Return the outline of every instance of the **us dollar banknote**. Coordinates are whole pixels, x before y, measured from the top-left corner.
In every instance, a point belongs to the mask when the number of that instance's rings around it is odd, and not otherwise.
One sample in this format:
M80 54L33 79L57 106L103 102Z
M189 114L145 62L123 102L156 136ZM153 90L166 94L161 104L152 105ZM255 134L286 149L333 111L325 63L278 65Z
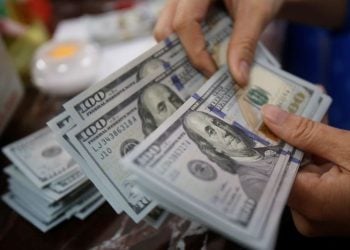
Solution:
M102 163L110 158L111 147L100 148L99 152L93 153L89 150L94 150L90 146L82 148L82 140L74 138L77 132L81 133L83 129L96 127L94 123L99 117L96 113L103 114L117 108L124 109L120 104L126 99L134 105L140 120L135 122L142 126L139 128L123 124L123 128L129 132L125 135L114 133L116 142L124 141L123 145L113 145L120 148L119 154L114 155L116 160L128 152L138 143L149 134L167 118L191 96L197 90L201 87L206 80L191 64L176 36L172 36L121 70L117 72L104 81L89 89L66 104L65 107L79 127L68 134L73 143L83 155L85 159L89 159L90 170L94 171L98 178L104 178L108 190L116 195L120 194L120 199L106 199L115 206L121 205L130 216L138 222L154 205L148 206L148 210L139 210L139 206L145 207L148 199L140 199L134 194L132 181L127 180L124 170L120 170L112 163ZM209 50L213 51L225 44L232 30L230 18L218 18L207 26L206 38ZM268 60L263 51L256 56L261 59ZM120 116L127 110L120 110L115 115ZM144 69L154 69L151 74L143 74L150 71ZM129 200L134 195L133 206ZM130 139L121 139L124 135ZM129 192L124 188L129 185ZM99 163L95 158L99 157ZM102 144L106 143L107 138ZM135 204L138 204L134 209ZM122 184L124 182L129 184Z
M77 170L78 166L69 154L63 150L59 143L55 140L54 135L49 128L45 128L3 148L3 152L37 187L42 188L59 179L65 176L69 173Z
M263 239L263 244L270 244L276 229L277 222L301 159L302 153L285 144L273 135L263 124L260 110L263 105L268 103L277 105L291 112L310 117L314 114L319 118L328 107L330 100L317 89L305 82L281 71L274 69L280 65L260 43L256 53L256 61L261 62L254 66L249 87L241 89L234 85L234 81L225 67L228 43L232 30L232 21L224 14L213 14L203 26L208 49L216 63L224 68L203 86L207 79L193 68L178 38L173 35L104 80L85 91L64 105L66 111L48 124L55 132L58 140L80 165L112 206L119 213L124 210L135 222L145 219L159 225L163 214L158 207L158 200L162 206L183 216L192 218L210 226L218 222L226 223L223 229L213 226L213 228L231 237L254 246L259 239ZM128 167L123 168L119 160L133 151L135 147L140 147L147 151L143 141L154 132L159 135L157 128L165 123L168 128L183 129L182 134L177 134L171 129L161 135L162 156L158 152L152 152L153 143L148 152L140 158L146 159L148 154L156 153L156 157L140 167L133 161L133 171L140 175L145 174L145 181L136 186L135 177ZM208 121L226 133L220 139L210 142L217 145L205 144L197 132ZM183 116L178 122L172 115L182 106L189 107L186 129ZM218 133L215 128L209 126L202 134ZM184 188L200 185L204 190L193 189L188 194ZM168 188L179 184L182 193ZM168 200L174 196L176 201L184 199L185 204ZM174 183L166 187L168 179L173 177ZM188 175L182 181L178 174ZM148 168L153 169L146 173L142 172ZM185 197L178 199L174 194ZM176 164L183 164L182 169ZM164 194L159 194L164 187ZM156 175L150 171L158 171ZM195 159L189 157L201 156ZM221 150L220 154L214 153Z
M167 203L169 207L181 207L181 213L186 213L222 233L251 247L259 247L263 235L267 240L271 235L261 234L265 221L260 218L266 218L279 193L281 181L286 173L292 148L280 141L271 138L270 134L256 126L262 122L250 122L245 113L255 112L258 118L262 120L258 113L262 105L271 103L288 109L301 92L306 97L299 102L297 108L289 111L303 115L309 115L317 109L317 101L322 94L318 89L282 71L260 64L255 64L252 70L249 86L243 90L235 86L234 81L226 68L222 69L212 78L165 122L122 160L123 165L137 176L137 182L159 200Z
M92 171L87 162L82 156L81 154L73 144L67 134L71 130L76 127L76 125L71 116L65 111L60 114L51 120L47 124L55 134L56 139L65 150L70 153L70 154L76 161L80 167L84 169L84 172L93 183L104 196L115 200L119 199L119 196L115 197L115 195L105 184L104 180L102 179ZM115 202L110 204L117 213L121 213L123 211L123 207L117 202Z
M107 179L106 183L110 183L114 186L110 190L116 189L115 195L120 194L119 204L124 204L125 210L131 217L138 221L144 217L148 212L154 208L156 203L149 205L149 199L134 192L134 183L127 178L129 174L118 167L117 160L133 149L136 145L152 132L174 112L188 99L189 93L199 88L198 84L202 85L204 81L204 77L193 68L186 57L185 57L168 70L157 76L153 80L145 79L130 89L130 93L111 100L110 105L113 108L100 117L96 116L88 122L78 124L74 131L67 133L72 142L82 154L84 159L88 159L88 163L96 173L98 175ZM173 84L173 79L179 79L178 83L187 86L196 86L196 88L190 87L191 91L187 91L184 87L178 88ZM122 117L130 113L134 113L131 119L125 119ZM103 130L101 135L98 129L102 126L106 126L109 128ZM116 199L107 199L111 202L116 202Z
M17 198L14 194L10 193L7 193L2 196L2 200L14 210L29 221L39 229L43 232L46 232L53 228L62 222L66 219L64 215L62 215L58 217L54 220L49 222L46 222L34 216L35 212L30 209L32 208L28 208L27 204L26 204Z
M294 148L291 153L291 157L288 161L286 170L283 174L282 178L278 186L277 194L274 198L273 204L264 220L265 220L264 225L260 234L263 235L268 235L268 237L261 236L264 241L263 245L267 245L266 249L274 249L278 235L279 222L289 194L293 184L299 168L305 161L305 159L303 159L304 153L299 150ZM318 100L317 104L312 112L312 117L310 117L312 120L319 121L323 118L331 103L331 99L325 95L321 95Z
M186 59L174 67L173 71L169 71L156 78L151 81L144 80L135 85L132 94L128 96L121 96L120 98L113 100L113 108L104 114L102 113L90 121L77 125L68 135L74 145L82 155L89 165L93 167L97 175L102 173L107 180L113 187L121 197L117 200L110 200L117 203L124 204L125 211L136 221L144 218L149 212L155 208L156 204L140 192L134 192L134 182L129 178L129 173L123 169L118 163L119 159L130 151L154 130L178 108L183 104L187 96L175 88L168 87L172 77L183 73L188 72L187 67L191 67ZM191 74L187 75L187 84L192 80L195 82L201 75L197 73L191 78Z
M117 98L119 94L128 95L124 90L132 87L136 82L141 80L153 71L156 71L159 67L162 74L165 67L172 70L179 68L181 72L178 75L172 74L172 78L166 79L168 83L162 82L166 85L173 85L183 93L181 103L193 93L197 89L198 89L206 79L192 67L187 59L183 50L177 38L173 41L171 37L169 40L165 42L166 46L158 46L156 54L153 50L147 53L148 57L144 56L146 59L142 62L142 58L138 58L135 62L136 67L129 69L115 80L107 81L108 85L99 84L97 93L92 94L88 93L88 98L78 105L77 110L80 110L79 117L84 119L84 112L87 111L87 117L98 111L107 103L107 106L113 106L112 104ZM117 201L111 204L115 208L120 207L121 203L113 196L116 194L115 189L107 195L108 189L101 186L106 181L99 181L98 175L88 175L101 190L105 190L103 193L112 200ZM68 124L71 120L68 116L56 119L48 125L55 131L62 131L62 127ZM222 41L228 34L228 30L224 31L216 29L212 33L211 38L217 42ZM64 133L61 133L61 140L63 138L66 149L70 151L77 151ZM215 26L217 22L222 21L217 14L205 27L207 30L211 27ZM105 103L95 103L99 105L94 106L95 102L100 96L108 97ZM85 160L78 156L76 160L84 165ZM179 57L182 61L171 67L172 63L176 63ZM157 91L162 91L165 87L161 84ZM91 110L87 110L87 106L91 106ZM218 33L225 34L217 37ZM148 133L152 131L148 127ZM120 209L114 209L119 212ZM186 83L185 87L182 83Z
M4 172L12 178L23 184L27 188L33 192L39 194L42 198L51 203L52 203L61 199L70 193L79 186L88 180L80 169L78 169L70 173L66 176L64 176L41 189L39 188L27 179L24 174L23 174L13 165L4 169Z
M115 198L115 193L109 191L106 186L104 181L98 178L95 174L91 173L90 169L86 161L81 155L77 149L71 142L67 134L71 130L76 126L74 122L70 116L67 112L64 112L48 122L49 127L56 133L56 137L59 143L68 151L72 154L78 163L84 170L87 175L95 184L100 191L110 200L116 200L121 198L119 196ZM144 219L148 224L156 228L160 226L167 217L168 212L160 208L156 207L149 213L147 215ZM113 208L117 213L121 213L125 208L120 206L122 205L118 201L111 204ZM84 213L79 213L82 215L88 215L92 208L97 206L101 202L97 202L97 203L90 206L90 209L86 209Z
M21 183L15 184L11 182L10 186L10 192L2 196L3 201L12 208L18 213L34 225L43 232L45 232L51 229L56 226L63 221L70 218L77 210L90 204L85 204L85 201L88 201L91 197L96 195L96 189L90 185L90 188L81 190L75 195L79 196L75 200L69 199L62 203L56 203L49 207L45 207L30 196L26 196L26 191L21 187ZM97 193L97 195L101 195Z

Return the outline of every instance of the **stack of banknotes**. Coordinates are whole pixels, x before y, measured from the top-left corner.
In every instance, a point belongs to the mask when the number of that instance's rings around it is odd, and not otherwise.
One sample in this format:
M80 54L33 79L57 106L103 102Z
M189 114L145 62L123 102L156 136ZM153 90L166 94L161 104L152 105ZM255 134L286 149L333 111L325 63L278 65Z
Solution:
M3 148L4 153L14 164L3 169L8 176L8 186L9 192L3 195L2 200L13 209L43 232L47 231L69 218L73 216L79 219L83 220L98 208L105 200L95 187L88 179L72 158L58 143L54 135L50 129L47 127L39 131L9 145Z
M321 120L332 100L313 85L281 70L277 62L262 45L258 46L249 84L245 89L236 85L226 65L227 45L233 26L231 20L224 12L214 11L202 25L208 49L220 69L208 80L192 66L177 36L172 35L121 69L64 104L65 111L48 123L60 143L81 167L117 213L125 212L137 223L143 219L154 226L161 225L169 211L184 217L201 223L233 240L252 248L272 248L278 231L279 220L303 154L277 138L264 126L260 109L266 103L277 105L288 111L317 120Z

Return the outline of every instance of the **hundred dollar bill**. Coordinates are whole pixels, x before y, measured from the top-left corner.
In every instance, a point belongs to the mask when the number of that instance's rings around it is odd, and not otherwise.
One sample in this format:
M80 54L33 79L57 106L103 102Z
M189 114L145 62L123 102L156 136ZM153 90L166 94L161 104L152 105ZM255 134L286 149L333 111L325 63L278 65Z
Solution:
M67 133L77 126L69 114L65 111L60 114L51 120L47 123L51 130L55 132L56 139L60 144L64 148L69 152L78 163L80 167L84 170L84 172L88 177L94 184L102 194L110 199L118 199L119 196L115 197L115 194L106 186L104 181L96 175L94 173L88 166L88 164L76 147L72 144L70 139L67 134ZM121 213L123 211L123 207L117 202L112 203L114 204L110 204L117 213Z
M289 194L293 184L304 154L301 150L294 149L291 154L291 158L289 160L286 171L283 176L283 177L278 186L278 191L272 206L268 214L265 219L265 224L261 232L261 237L265 239L266 243L262 245L267 245L266 249L274 249L276 241L278 234L279 221L282 215L283 208L284 208ZM320 121L323 117L328 109L331 103L331 99L327 96L321 95L317 103L318 103L315 110L313 110L312 120L316 121ZM264 235L268 235L271 237L264 237Z
M102 174L107 178L105 182L110 184L123 195L122 197L129 205L131 209L125 211L136 220L143 217L146 213L156 205L151 203L148 198L146 204L139 202L146 197L134 191L134 184L129 178L129 173L125 171L118 166L118 160L128 152L154 130L178 108L184 103L185 98L182 93L163 84L169 82L167 79L171 79L174 74L181 74L175 66L172 72L168 72L150 82L145 80L140 82L132 95L127 97L116 99L114 101L113 109L104 114L84 124L79 124L75 129L68 133L68 136L82 154L83 158L87 160L97 174ZM180 63L178 69L183 68ZM130 201L134 198L134 204ZM109 202L116 202L112 200Z
M272 229L278 226L278 224L274 224L273 221L278 221L278 219L282 215L278 213L285 206L287 197L284 193L289 193L302 160L304 153L297 149L293 149L291 156L288 163L287 170L280 184L280 189L278 194L276 197L276 201L274 205L275 208L271 208L270 215L266 219L268 225L264 228L266 234L271 231L276 231L277 234L277 229ZM314 108L310 113L311 113L310 119L320 122L325 115L332 101L330 97L325 95L321 95L318 99L317 104ZM270 219L270 217L274 217L274 220Z
M53 182L49 185L41 189L35 185L26 177L14 166L14 165L4 168L4 172L14 179L21 183L29 190L40 195L44 199L49 202L52 203L61 199L73 191L82 184L87 181L87 180L83 173L79 170L73 172L67 176L65 176Z
M276 241L278 234L279 221L282 215L283 208L284 208L289 194L293 184L296 176L304 154L301 150L294 149L289 160L287 168L281 181L278 187L278 191L272 206L269 212L268 216L266 216L265 221L266 221L261 234L269 235L271 237L265 237L266 244L264 243L263 245L267 245L266 249L274 249ZM322 95L319 99L317 107L312 116L312 120L317 121L321 121L329 107L331 103L331 99L327 96ZM261 237L264 238L264 236Z
M127 66L127 70L122 70L114 74L103 82L86 91L64 106L81 128L92 126L88 122L82 123L79 121L89 119L94 122L98 117L97 112L102 115L118 105L126 99L134 100L138 98L135 89L139 89L142 84L146 83L150 86L145 95L139 101L138 107L142 107L139 111L143 123L141 136L138 136L138 142L150 133L163 121L169 116L193 93L202 86L206 79L197 71L193 68L177 38L173 36L166 41L158 45L152 50L133 63L138 65L138 67ZM89 156L84 155L84 158L92 159L92 168L100 178L107 178L106 183L117 182L116 186L112 184L108 190L115 189L114 194L121 193L123 197L130 197L119 190L118 186L124 181L122 171L112 170L101 170L109 168L113 170L114 166L102 165L96 162L90 151ZM220 47L220 43L225 42L229 36L232 30L231 22L229 18L221 20L218 24L213 26L207 33L208 49ZM164 55L165 52L169 53L174 51L178 54L181 53L179 57L168 58L166 63L168 67L158 67L162 70L153 72L148 78L142 77L136 77L143 71L144 65L154 60L154 55ZM171 105L162 110L167 103L162 104L158 107L148 106L149 101L157 96L164 98L170 94L168 98ZM130 140L122 146L124 151L119 154L124 155L135 145L134 140ZM119 178L111 178L109 171L119 172ZM142 218L144 214L137 216L132 210L128 209L126 213L134 213L133 218ZM105 152L101 148L101 153L108 155L108 147ZM158 115L150 116L150 112L158 112ZM77 147L79 151L87 151L87 149ZM123 206L130 207L126 201ZM174 49L174 45L179 46L179 49ZM111 203L113 200L107 198ZM135 131L136 134L141 131ZM91 105L91 109L87 108Z
M68 219L72 216L78 211L91 204L91 199L95 199L102 196L100 194L96 193L96 189L92 188L85 190L83 195L79 195L75 200L68 204L59 211L53 214L46 208L41 207L36 204L35 200L29 199L23 194L23 190L15 188L13 193L13 191L2 196L3 201L18 213L34 225L43 232L46 232L60 223L64 220Z
M97 193L97 189L90 185L86 185L80 188L74 195L70 195L58 202L52 203L48 203L39 196L32 192L28 192L25 187L19 182L13 179L9 179L9 191L16 196L18 200L26 203L28 210L35 211L36 216L44 221L49 222L53 220L62 214L70 212L72 208L76 207L76 204L87 199L92 195Z
M67 113L68 112L64 112L48 122L49 127L56 133L57 138L60 143L64 148L70 152L74 152L76 160L82 165L84 166L84 170L88 172L89 178L96 184L99 189L104 195L110 199L115 199L114 194L116 193L109 192L105 186L101 186L104 182L100 180L90 171L86 161L82 158L80 154L71 142L69 138L66 133L73 129L75 126L74 122ZM156 228L160 226L168 216L168 212L160 208L154 208L144 219L147 223ZM83 218L89 215L94 208L98 208L101 202L100 200L95 204L93 204L77 215L79 218ZM117 213L120 213L122 209L120 203L113 202L112 206ZM115 206L118 205L118 207Z
M164 74L162 78L156 79L151 83L145 80L141 82L133 87L134 92L131 96L120 97L113 101L120 104L115 105L113 109L105 114L100 113L101 117L96 117L95 120L88 121L84 124L78 124L68 135L71 141L94 171L96 175L105 178L104 183L108 184L115 189L115 193L121 196L117 199L110 199L106 196L107 200L112 204L116 202L123 204L124 210L127 214L137 222L145 217L157 205L141 193L133 191L134 185L132 180L128 179L129 174L118 166L118 160L129 151L151 132L165 119L170 115L184 102L180 92L170 88L161 82L172 77L168 74ZM159 107L153 110L159 112L157 117L152 118L152 113L147 112L147 105L154 104ZM100 121L107 122L106 127L102 132L95 133L95 126L100 127ZM143 90L145 94L145 98L141 97ZM160 99L153 101L157 95ZM130 120L129 115L132 115Z
M89 197L89 193L98 193L95 187L88 183L80 187L73 192L62 199L56 202L52 203L45 200L38 194L29 190L20 182L15 179L8 179L9 186L9 190L19 198L22 200L27 202L29 206L33 208L39 215L37 216L44 216L49 219L46 220L49 221L54 218L58 215L66 211L79 200L83 200Z
M36 217L34 211L30 211L25 205L12 194L11 193L7 193L2 196L2 200L10 207L27 220L34 225L40 230L43 232L47 232L48 231L59 224L66 219L64 215L62 215L54 220L49 222L42 221L42 220Z
M265 220L265 224L261 233L267 235L273 235L271 240L266 243L262 243L262 245L268 245L267 249L273 249L274 247L275 240L277 237L278 222L282 211L286 203L287 195L289 192L294 181L294 179L303 155L301 151L297 150L294 150L291 158L289 161L287 169L279 185L278 184L279 188L277 194L268 215ZM318 121L323 117L330 105L331 99L327 96L322 95L319 99L317 107L313 115L312 119ZM188 219L189 215L182 211L179 212L180 208L175 209L174 205L170 205L169 211L174 211L184 217ZM158 201L163 205L164 203L157 197ZM142 187L143 189L147 190L146 188Z
M9 184L8 187L11 194L15 195L17 199L23 201L21 202L28 204L25 206L29 209L27 210L35 211L37 217L46 222L49 222L53 220L59 216L62 212L63 207L55 206L49 206L51 205L45 206L45 205L40 198L40 197L35 194L26 192L25 188L18 182L14 180L9 180Z
M120 192L121 196L118 200L111 198L107 200L112 204L116 202L120 202L124 200L125 211L136 221L141 219L157 204L149 205L150 200L142 195L136 195L132 190L134 185L128 179L129 174L118 167L117 161L141 141L165 120L188 99L190 93L192 93L204 83L205 79L200 73L195 70L186 57L184 57L167 70L159 75L154 75L144 79L137 84L129 87L129 94L121 95L111 99L107 109L105 108L99 111L100 116L95 115L91 116L89 121L78 123L74 130L68 133L69 138L88 163L97 176L106 180L103 182L110 185L109 191L114 189L115 196ZM104 129L101 133L96 130L101 126L100 121L106 121L106 125L108 129ZM123 116L129 116L129 113L134 113L133 119L124 119ZM178 83L182 85L181 89L172 83L177 79ZM187 88L183 86L196 86ZM217 42L223 41L217 38ZM133 198L134 202L130 202ZM149 79L153 76L152 80Z
M226 84L221 84L212 95L207 97L210 104L211 109L222 116L228 116L229 119L241 121L240 125L242 129L246 129L263 138L265 144L270 143L277 144L281 141L273 135L263 124L262 116L260 111L262 106L266 104L274 104L292 113L303 114L308 117L311 117L313 112L317 106L317 100L322 94L318 88L310 84L287 73L277 69L267 64L258 63L253 67L249 84L246 88L241 88L233 83L233 79L225 74L221 74L221 80ZM193 98L198 98L198 102L204 98L194 94ZM232 92L232 84L234 86Z
M177 54L181 53L181 56L168 59L166 70L162 70L157 74L153 74L147 77L137 77L142 72L144 67L139 65L135 69L133 68L125 73L114 81L114 75L105 81L109 83L107 89L112 91L111 98L108 98L108 103L104 108L96 105L96 109L88 114L91 115L90 119L94 119L97 109L101 114L105 110L110 109L130 96L135 100L135 88L139 88L139 86L134 84L141 79L145 79L143 82L154 85L148 90L148 95L145 99L154 98L151 96L162 92L166 95L171 92L177 92L181 93L178 99L173 99L177 96L170 97L170 101L175 105L168 110L160 113L160 117L153 124L148 122L144 127L144 133L147 134L151 132L154 128L151 126L155 126L168 116L180 105L205 82L205 78L197 71L192 66L185 55L184 51L177 38L169 38L174 39L177 41L170 43L169 41L157 46L164 49L161 50L162 53ZM216 43L220 42L229 34L229 30L224 31L220 28L214 27L208 36ZM150 60L153 61L152 56L163 55L159 52L150 51L151 57L144 61L148 64ZM132 143L128 143L124 145L124 153L131 149ZM120 190L114 188L114 194L120 193ZM114 203L121 202L116 199L106 199L110 201L114 200ZM147 79L157 76L158 74L158 78L151 81ZM97 177L102 175L95 170ZM137 216L138 220L144 216L144 214L141 216ZM222 33L226 33L226 35L217 36ZM143 115L147 115L145 110L143 110ZM126 211L132 212L129 207ZM179 46L180 50L175 47L173 46ZM114 95L116 93L123 93L123 95L118 94ZM125 199L122 194L121 200ZM124 203L124 206L130 207L128 205ZM103 87L103 83L98 85ZM80 118L84 117L80 113ZM142 205L142 198L140 201ZM135 215L131 217L136 218ZM71 116L72 112L69 113ZM79 118L73 119L78 120ZM147 119L147 117L142 118ZM77 125L82 126L82 124Z
M46 186L73 171L77 170L78 167L70 155L65 151L62 148L55 139L53 134L47 127L41 130L13 143L3 148L3 152L37 187L42 188Z
M304 153L297 149L293 149L291 154L291 158L289 160L286 173L285 173L280 185L283 185L283 188L281 187L279 192L282 192L282 194L278 194L275 199L280 201L279 203L274 205L276 208L271 210L270 214L274 217L277 217L273 219L275 220L281 216L277 214L279 212L286 202L286 198L287 196L283 194L284 192L289 193L297 172L299 167L302 162L302 160ZM332 99L328 96L323 94L318 97L317 104L313 106L313 108L310 112L310 119L318 122L322 120L327 111L330 106ZM273 225L273 221L268 216L266 220L268 225L264 229L265 231L270 229L272 223Z
M252 70L249 86L244 90L234 87L232 78L225 67L212 78L189 100L162 125L124 158L122 162L125 167L132 170L139 178L137 179L141 186L147 187L169 204L181 207L194 218L204 218L208 225L230 237L253 247L258 247L259 241L259 234L263 225L261 218L268 214L266 210L272 207L275 196L278 191L278 184L283 177L287 164L282 149L287 149L282 142L271 140L270 134L261 130L256 126L259 122L253 123L246 119L246 112L260 114L256 112L266 103L271 103L288 109L293 102L293 96L298 94L302 89L304 94L308 94L293 112L304 115L315 109L316 98L321 94L316 88L288 74L261 64L255 64ZM260 99L260 94L264 95L264 99ZM255 108L248 107L248 103Z

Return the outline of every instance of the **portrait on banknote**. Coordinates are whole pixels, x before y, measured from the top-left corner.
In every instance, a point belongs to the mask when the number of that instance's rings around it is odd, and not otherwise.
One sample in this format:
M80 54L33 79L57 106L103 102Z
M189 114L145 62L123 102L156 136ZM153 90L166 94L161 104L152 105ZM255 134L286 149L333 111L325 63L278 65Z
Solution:
M187 165L188 168L190 173L194 176L201 180L206 181L211 181L216 179L217 177L217 173L214 167L210 164L204 161L200 160L191 160Z
M145 88L140 95L138 101L138 110L139 114L142 124L142 129L145 136L149 135L152 132L164 121L169 117L184 103L180 97L172 90L169 87L162 84L153 84Z
M57 145L55 145L44 149L41 154L44 158L52 158L57 156L62 153L62 148Z
M121 144L120 149L120 154L122 157L126 155L129 152L136 146L139 144L139 141L132 138L126 140Z
M201 152L207 156L209 160L217 164L223 170L233 174L237 174L239 178L242 187L247 196L257 202L262 194L279 156L278 152L281 147L265 147L255 148L255 142L240 129L230 125L218 118L204 112L196 111L190 111L184 115L183 124L184 129L191 140L195 142Z
M160 72L160 70L164 70L167 63L164 61L158 58L150 58L140 65L137 75L137 81L139 81L156 72Z

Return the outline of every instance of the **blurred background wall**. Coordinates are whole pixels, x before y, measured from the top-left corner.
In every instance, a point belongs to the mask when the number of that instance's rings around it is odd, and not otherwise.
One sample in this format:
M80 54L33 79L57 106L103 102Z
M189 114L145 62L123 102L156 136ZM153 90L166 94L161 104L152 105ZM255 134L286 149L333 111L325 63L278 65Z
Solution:
M350 34L343 32L336 33L323 29L295 24L272 24L267 30L270 36L266 44L281 61L284 69L309 81L324 85L327 91L334 99L329 114L330 124L341 128L350 129L350 108L348 101L350 94L350 71L349 67L350 57ZM22 36L9 46L10 53L13 57L18 70L25 79L28 74L28 64L35 49L55 33L55 28L64 20L85 15L92 15L110 11L132 8L136 3L145 2L164 2L160 0L155 1L147 0L102 0L98 1L92 0L0 0L0 17L5 18L9 17L22 25L11 30L18 33L9 35ZM5 25L0 25L2 31Z
M329 112L329 123L334 126L345 129L350 129L350 34L344 31L332 32L324 29L295 24L288 24L286 29L282 57L283 68L292 73L314 83L322 84L326 89L328 93L333 98L333 102Z

